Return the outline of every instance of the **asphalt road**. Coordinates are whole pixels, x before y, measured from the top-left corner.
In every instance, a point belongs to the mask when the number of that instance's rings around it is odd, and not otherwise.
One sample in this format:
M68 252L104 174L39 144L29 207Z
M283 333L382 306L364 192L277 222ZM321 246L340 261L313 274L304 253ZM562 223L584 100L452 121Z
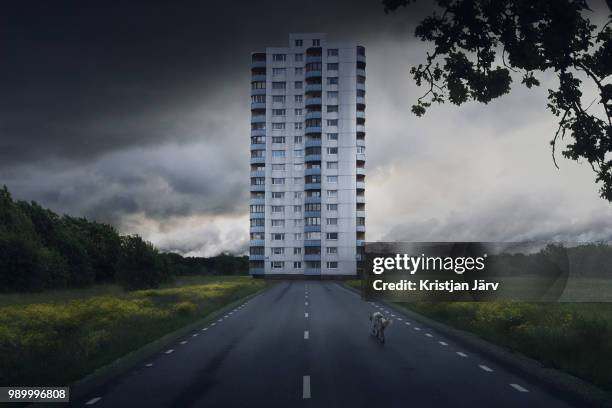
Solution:
M207 326L198 329L125 375L96 390L73 406L119 407L365 407L570 407L558 396L553 395L497 366L482 356L466 350L432 330L380 306L362 301L358 295L333 282L292 281L280 283ZM382 345L369 335L369 315L378 309L395 321L387 330L387 343Z

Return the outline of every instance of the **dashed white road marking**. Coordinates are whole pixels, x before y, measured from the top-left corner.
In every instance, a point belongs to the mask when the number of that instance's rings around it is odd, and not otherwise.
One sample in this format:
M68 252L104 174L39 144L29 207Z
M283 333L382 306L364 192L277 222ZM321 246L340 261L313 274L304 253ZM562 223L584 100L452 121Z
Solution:
M93 405L100 401L101 399L101 397L95 397L86 402L85 405Z
M400 321L404 320L400 317L397 317L398 322L399 321Z
M448 344L447 343L443 341L439 341L439 345L440 344L443 346L448 346Z
M212 322L211 325L211 326L215 326L216 324L216 322Z
M494 370L489 367L485 365L479 365L479 367L483 370L487 372L493 372Z
M406 325L410 325L411 323L406 321L405 323Z
M225 315L224 318L229 318L229 315Z
M307 311L305 314L305 318L308 318L309 317L309 313Z
M302 394L303 399L310 399L311 397L310 377L311 376L303 376L303 396Z
M395 317L395 315L393 314L391 314L391 317Z
M202 331L204 331L208 330L208 327L204 327L206 328L202 328Z
M307 340L309 339L309 331L307 330L305 331L304 332L304 339Z
M170 349L166 351L165 354L169 354L173 353L174 350L172 349Z
M305 302L305 306L308 306L308 302Z
M144 366L148 367L152 367L154 365L151 363L149 363Z
M433 335L429 333L424 334L428 337L431 337L429 338L433 337Z
M467 354L466 354L462 352L457 352L456 354L460 356L465 358L466 356L467 358Z
M191 336L193 337L197 337L198 335L198 333L195 333Z
M414 327L414 330L419 331L422 329L418 327Z
M222 322L223 320L223 318L221 318L217 320L219 321L217 322Z
M517 384L511 383L513 384L509 384L510 386L520 392L530 392L527 389Z
M180 344L182 345L187 344L187 341L181 341Z

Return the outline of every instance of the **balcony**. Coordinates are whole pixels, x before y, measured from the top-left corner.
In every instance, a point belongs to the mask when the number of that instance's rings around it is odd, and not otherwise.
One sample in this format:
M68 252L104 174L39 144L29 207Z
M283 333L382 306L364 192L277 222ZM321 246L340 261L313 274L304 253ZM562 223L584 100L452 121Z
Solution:
M305 79L312 78L322 77L322 71L317 70L315 71L307 71L305 74Z
M252 61L251 64L251 68L265 68L266 66L266 61Z
M250 191L257 192L261 191L265 191L265 185L250 185Z
M366 160L366 156L365 153L357 153L356 155L356 159L359 160L365 161Z
M361 69L357 68L356 71L356 75L360 75L365 77L366 75L365 69Z
M304 174L305 176L314 175L320 175L321 173L321 168L308 168L304 170ZM320 141L319 144L320 146Z
M265 198L252 198L249 200L249 204L252 205L265 205Z
M305 101L305 106L312 106L321 105L321 98L319 97L313 97L309 98L306 98Z
M251 226L250 228L250 232L252 233L261 232L265 232L265 226Z
M251 119L251 123L264 123L266 120L266 116L265 114L263 115L253 115Z
M358 111L360 110L356 111L356 118L364 118L365 120L365 111Z
M250 173L250 177L265 177L265 170L260 170L256 171L251 171Z
M250 163L253 164L258 164L265 163L266 160L265 157L251 157L250 159Z
M265 150L266 148L265 142L264 144L257 143L259 144L251 144L250 150Z
M304 246L307 247L320 247L321 245L321 240L304 240Z
M366 58L365 55L359 55L358 53L356 60L359 62L366 62Z
M259 89L251 89L251 95L264 95L266 94L266 90L265 88L261 88Z
M263 275L264 273L264 268L249 268L249 273L252 275Z
M362 182L358 181L356 183L356 188L359 189L365 189L365 182L361 181Z
M264 246L265 244L265 240L261 239L256 239L254 240L250 240L250 246Z
M356 227L356 231L359 232L365 232L366 230L366 226L364 225L357 225Z
M321 275L321 269L319 268L305 268L304 270L304 274L307 275Z
M305 134L312 133L321 133L322 131L322 130L321 126L306 126L304 132L305 130Z
M321 155L319 154L312 154L308 155L305 155L304 160L306 162L320 162L321 160Z
M319 225L306 225L304 228L304 232L320 232L321 230L321 226Z
M305 254L304 257L304 261L320 261L321 259L321 254Z
M304 212L304 216L305 218L314 217L321 217L321 211L306 211Z
M365 90L366 88L365 83L357 83L356 85L356 89L359 90Z
M356 203L363 203L367 202L365 200L365 195L359 196L361 195L357 195L356 198Z
M366 216L366 212L363 210L357 210L356 213L356 217L365 218Z
M266 104L262 102L254 102L252 103L251 104L251 110L265 109L266 108Z
M356 174L359 175L366 175L366 169L364 168L357 167L356 170Z
M257 75L252 75L251 81L253 82L256 81L266 81L266 75L264 74L255 74Z
M311 119L321 119L322 116L320 111L315 111L313 112L308 112L305 114L305 118L306 120Z
M365 240L356 240L356 246L365 246Z
M321 92L322 90L322 84L307 84L305 87L305 91L306 93L311 92ZM264 89L264 93L265 95L265 91Z
M305 148L312 147L320 147L322 143L320 139L311 140L307 139L305 142Z
M305 197L304 201L306 204L313 203L321 203L321 197Z
M363 104L367 103L365 101L365 97L363 96L357 96L356 99L356 103L359 104Z
M265 136L266 134L266 130L264 129L252 129L251 132L251 136Z
M322 62L322 56L320 55L306 55L306 59L305 62L307 63L311 63Z
M320 190L321 188L321 183L305 183L304 186L304 190Z

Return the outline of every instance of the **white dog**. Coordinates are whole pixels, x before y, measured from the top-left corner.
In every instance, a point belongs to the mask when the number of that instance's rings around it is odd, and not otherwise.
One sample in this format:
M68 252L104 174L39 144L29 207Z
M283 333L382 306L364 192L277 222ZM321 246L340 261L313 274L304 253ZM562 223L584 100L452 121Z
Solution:
M373 312L370 317L371 327L371 333L379 339L384 344L385 340L384 332L387 326L389 326L393 321L385 318L382 313L378 312Z

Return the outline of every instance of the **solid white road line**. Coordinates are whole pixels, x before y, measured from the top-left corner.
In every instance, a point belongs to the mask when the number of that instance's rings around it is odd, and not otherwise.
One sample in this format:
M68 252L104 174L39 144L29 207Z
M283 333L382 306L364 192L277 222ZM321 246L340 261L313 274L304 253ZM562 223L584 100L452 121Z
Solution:
M303 399L310 399L311 397L310 377L311 376L303 376L303 396L302 394Z
M431 337L429 338L433 337L432 334L428 333L424 334L428 337Z
M180 344L182 345L187 344L187 341L181 341Z
M305 330L307 331L304 331L304 339L307 340L309 339L309 331Z
M494 370L485 365L479 365L479 367L483 370L487 372L493 372Z
M466 354L462 352L457 352L456 354L462 357L467 357L467 354Z
M96 397L94 398L93 398L88 401L87 401L85 405L93 405L95 404L101 400L101 397Z
M175 350L172 349L170 349L166 351L165 354L170 354Z
M443 346L447 346L449 345L445 342L441 341L439 341L439 345L440 344Z
M306 312L305 314L305 318L308 318L309 317L309 313Z
M509 384L510 386L520 392L530 392L527 389L517 384Z

